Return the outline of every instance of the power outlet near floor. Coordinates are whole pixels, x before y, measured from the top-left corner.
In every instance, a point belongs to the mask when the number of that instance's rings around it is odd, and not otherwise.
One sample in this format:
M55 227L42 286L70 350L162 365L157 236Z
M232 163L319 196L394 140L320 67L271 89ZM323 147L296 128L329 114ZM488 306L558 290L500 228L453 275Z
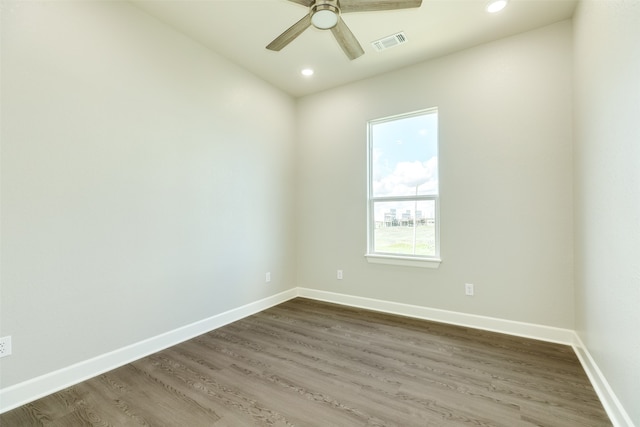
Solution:
M271 281L271 273L269 272L267 272L265 276L265 281L266 283L270 283Z
M465 286L465 295L469 296L473 296L474 294L474 285L470 283L466 283Z
M5 357L11 355L12 351L11 346L11 336L7 336L5 337L1 337L0 340L0 358Z
M342 280L343 278L343 270L337 270L337 278L338 280Z

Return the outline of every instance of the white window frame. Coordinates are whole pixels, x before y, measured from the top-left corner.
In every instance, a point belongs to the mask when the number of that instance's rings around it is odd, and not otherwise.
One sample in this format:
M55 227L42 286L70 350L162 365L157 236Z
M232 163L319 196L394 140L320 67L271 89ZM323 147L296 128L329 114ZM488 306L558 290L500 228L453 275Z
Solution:
M368 121L367 126L367 250L365 257L369 263L386 264L415 267L438 268L442 261L440 257L440 225L441 221L440 210L440 162L439 135L437 139L438 167L438 191L436 195L396 196L374 197L372 193L373 153L372 129L374 125L387 122L435 113L439 115L437 107L416 111ZM406 254L379 253L374 251L374 237L375 229L374 202L434 201L435 231L435 255L431 256Z

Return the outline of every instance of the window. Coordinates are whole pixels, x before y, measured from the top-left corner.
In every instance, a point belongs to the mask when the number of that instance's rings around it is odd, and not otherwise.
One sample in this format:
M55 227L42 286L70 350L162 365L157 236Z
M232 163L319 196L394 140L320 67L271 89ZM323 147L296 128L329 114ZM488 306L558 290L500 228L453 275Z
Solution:
M435 267L439 265L439 233L438 132L438 110L434 108L397 116L373 120L368 123L368 252L366 256L369 261L405 265Z

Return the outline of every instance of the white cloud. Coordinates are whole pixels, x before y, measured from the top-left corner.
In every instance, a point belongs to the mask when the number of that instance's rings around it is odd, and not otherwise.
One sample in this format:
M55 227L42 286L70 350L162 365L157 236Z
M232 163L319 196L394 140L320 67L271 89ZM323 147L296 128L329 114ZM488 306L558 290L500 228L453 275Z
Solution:
M419 195L430 194L437 193L437 181L438 177L437 168L437 157L433 157L425 162L413 161L415 162L401 162L397 163L395 168L392 172L381 177L374 177L373 188L373 192L375 196L401 196L416 195L416 186ZM374 162L376 157L374 152Z

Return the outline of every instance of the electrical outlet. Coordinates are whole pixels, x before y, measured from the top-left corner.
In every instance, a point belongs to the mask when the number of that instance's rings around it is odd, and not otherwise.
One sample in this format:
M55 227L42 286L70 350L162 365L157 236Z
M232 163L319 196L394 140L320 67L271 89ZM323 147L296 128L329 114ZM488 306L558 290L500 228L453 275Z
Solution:
M473 296L474 294L474 285L469 283L466 283L465 286L465 295L469 296Z
M343 270L337 270L337 278L338 280L342 280L343 278Z
M271 281L271 273L269 272L267 272L265 278L266 283L272 282Z
M12 351L11 346L11 336L8 336L0 338L0 358L3 357L11 355Z

